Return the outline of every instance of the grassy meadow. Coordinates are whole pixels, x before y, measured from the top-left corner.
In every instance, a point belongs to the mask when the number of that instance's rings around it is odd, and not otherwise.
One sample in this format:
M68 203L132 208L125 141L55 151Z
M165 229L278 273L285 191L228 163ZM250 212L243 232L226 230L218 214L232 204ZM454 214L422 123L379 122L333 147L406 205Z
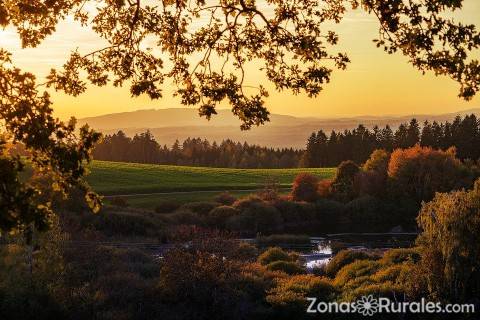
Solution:
M108 196L117 195L133 195L126 198L129 204L140 207L152 207L161 200L174 200L180 202L211 200L219 191L230 190L238 190L231 193L237 196L241 196L262 188L267 180L275 179L281 188L289 188L296 175L301 172L309 172L321 179L333 177L336 168L306 168L284 169L239 169L174 166L100 161L93 161L90 167L90 174L87 179L97 193ZM142 195L150 193L173 193L173 194ZM192 193L175 193L176 192L194 192Z
M104 161L94 161L90 167L91 172L87 179L96 192L105 195L113 195L185 191L204 191L256 189L261 188L268 179L276 179L281 187L290 187L293 180L299 172L309 172L321 178L332 178L335 172L335 168L306 168L284 169L241 169L219 168L191 167L112 162Z

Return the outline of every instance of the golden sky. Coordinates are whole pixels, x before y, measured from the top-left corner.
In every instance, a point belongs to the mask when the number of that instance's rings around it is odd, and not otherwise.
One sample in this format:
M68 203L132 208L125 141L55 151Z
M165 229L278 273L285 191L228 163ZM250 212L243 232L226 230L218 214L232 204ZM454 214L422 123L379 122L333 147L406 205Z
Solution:
M271 112L299 116L332 117L362 115L376 115L442 113L480 107L480 94L468 102L457 97L459 87L457 83L446 77L437 77L430 73L423 75L411 66L401 54L389 55L374 46L372 40L377 34L378 23L374 18L359 11L347 13L345 18L335 29L340 35L339 52L348 52L351 62L346 71L334 71L331 81L317 98L309 98L305 95L294 96L291 92L275 92L273 88L265 83L255 64L251 65L246 69L250 74L245 84L255 86L264 85L271 91L266 105ZM56 33L43 42L38 48L22 50L14 29L0 30L0 46L12 52L15 64L25 70L33 72L41 78L45 76L52 67L60 67L66 60L71 50L78 48L83 54L102 46L102 41L90 30L82 28L76 23L69 19L59 25ZM182 107L179 101L171 96L166 82L165 93L161 100L151 100L147 97L131 98L127 87L115 88L111 86L99 88L91 87L82 95L76 98L53 92L54 108L58 117L67 118L73 115L79 118L89 116L142 109ZM456 15L462 22L478 24L480 20L480 0L465 0L463 10Z

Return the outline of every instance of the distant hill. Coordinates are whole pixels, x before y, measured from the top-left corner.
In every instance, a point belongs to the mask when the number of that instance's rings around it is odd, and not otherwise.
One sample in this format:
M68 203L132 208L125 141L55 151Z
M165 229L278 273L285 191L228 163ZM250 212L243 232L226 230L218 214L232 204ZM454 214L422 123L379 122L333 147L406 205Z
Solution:
M199 117L196 109L172 108L169 109L147 110L110 114L94 117L79 119L79 124L87 123L92 127L106 134L114 133L120 130L131 136L149 129L160 144L171 145L177 139L181 141L189 137L199 137L218 142L228 138L233 140L266 146L303 148L309 135L314 131L323 130L328 133L332 130L341 131L356 128L360 123L371 129L375 125L382 127L388 124L394 129L402 123L407 122L414 117L421 123L426 120L441 122L453 120L457 115L461 116L472 113L480 115L480 108L461 111L452 113L433 115L383 116L366 116L339 118L329 118L297 117L285 115L274 114L270 116L271 121L264 126L252 128L249 132L239 130L240 122L229 110L218 110L218 115L214 116L211 121Z

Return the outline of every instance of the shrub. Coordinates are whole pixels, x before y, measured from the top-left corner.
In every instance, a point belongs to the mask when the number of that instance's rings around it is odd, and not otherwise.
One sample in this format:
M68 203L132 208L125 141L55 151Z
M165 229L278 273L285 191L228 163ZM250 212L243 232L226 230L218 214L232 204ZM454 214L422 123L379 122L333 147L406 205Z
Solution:
M258 255L258 251L257 247L249 243L241 241L235 249L234 253L233 253L237 259L244 261L248 261L250 260L254 261L254 258Z
M411 271L411 265L404 263L400 264L395 264L379 269L372 277L373 280L379 283L383 283L388 282L397 283L399 279L403 280L404 276L409 274Z
M246 227L243 231L249 231L254 233L261 232L269 232L278 230L282 225L283 220L281 214L275 207L268 203L263 201L257 197L252 196L238 201L234 204L234 208L240 210L240 214L243 218L234 219L236 223L236 227L241 227L242 225ZM231 222L232 219L229 219L228 225L232 226Z
M242 212L242 214L253 217L254 221L254 230L255 234L259 232L269 232L281 230L283 220L279 211L274 207L266 203L255 205L255 206L247 210Z
M279 190L279 183L278 179L272 177L268 177L264 182L264 186L263 189L257 192L258 197L265 201L273 201L277 199L278 199L279 195L278 196Z
M258 257L257 261L261 264L263 265L267 265L273 262L278 261L291 261L291 257L289 256L287 252L278 247L271 247L264 252Z
M273 306L276 313L274 316L275 319L297 319L299 315L304 314L308 304L307 297L314 297L321 301L325 301L325 302L334 300L336 292L336 289L328 279L312 275L302 275L304 274L278 279L277 284L268 294L266 298L267 302Z
M274 287L276 282L278 279L288 277L286 274L278 271L270 271L264 266L260 264L255 262L256 263L249 263L243 266L242 267L242 275L237 284L239 290L248 295L253 299L257 301L264 301L266 292L267 292Z
M380 261L382 264L386 265L397 264L405 262L410 262L417 263L420 259L420 254L417 248L399 248L397 249L391 249L385 252L383 256Z
M336 175L334 179L335 183L342 182L352 182L355 176L360 170L360 169L356 163L350 160L345 161L341 162L337 169Z
M317 216L316 211L316 207L314 203L303 202L299 202L297 203L298 211L298 217L300 221L298 222L306 222L310 221L315 220Z
M315 204L316 218L320 223L323 232L331 232L337 230L344 230L346 226L350 224L347 217L343 214L345 205L342 203L337 201L325 199L318 199Z
M285 273L289 275L292 275L305 273L305 268L302 267L296 263L291 261L275 261L270 263L266 266L268 270L273 271L280 271Z
M363 251L359 251L346 249L339 252L333 257L327 265L325 269L326 274L330 277L335 277L339 270L345 266L357 260L363 260L370 259L373 257L367 253Z
M176 210L180 207L180 204L178 202L165 200L166 201L161 201L160 204L159 202L155 208L155 212L158 213L170 213Z
M127 236L144 236L157 234L158 225L154 224L150 218L140 214L120 212L116 213L108 212L103 212L103 213L93 216L88 217L88 220L84 221L85 227L90 225L108 236L120 235Z
M169 219L175 224L196 225L200 225L201 221L200 217L195 213L189 210L180 209L175 212L168 215Z
M222 229L226 228L227 224L227 222L229 218L239 214L238 210L232 207L228 206L220 206L213 209L209 212L206 220L208 226Z
M350 223L350 230L359 232L366 231L388 231L391 227L396 225L396 221L390 216L390 212L387 211L382 201L370 195L366 195L355 199L345 205L344 212Z
M236 200L237 202L237 198L228 192L224 192L219 194L214 197L214 201L219 203L225 206L231 206Z
M387 177L386 172L382 173L377 171L370 170L372 171L362 171L357 174L354 179L354 185L355 193L361 195L370 195L384 198L389 194L385 191L388 190Z
M333 180L331 179L323 179L319 181L317 188L317 192L319 197L324 198L328 198L331 196L332 190L332 186Z
M262 203L265 202L256 195L250 195L248 196L240 199L236 201L233 205L233 207L241 211L250 208L256 204Z
M283 220L288 223L298 224L302 224L307 223L312 220L315 220L316 216L316 208L314 204L305 202L296 202L283 199L277 199L271 204L279 211L281 215Z
M343 287L353 287L365 284L371 282L370 277L372 275L379 269L380 265L377 261L371 260L358 260L346 265L339 270L335 277L334 282L335 285Z
M293 183L291 194L294 201L304 201L311 202L315 201L318 197L317 191L318 185L318 179L313 175L309 173L299 173L296 177Z
M201 216L205 216L213 209L219 206L219 204L215 202L191 202L185 204L181 206L178 210L190 211L195 213Z
M251 217L250 217L246 215L238 214L227 219L225 225L228 230L234 231L238 232L249 231L251 232L254 228L254 222Z
M290 201L286 199L275 199L277 200L273 201L273 205L281 214L284 221L288 223L291 222L295 222L299 220L299 212L300 210L299 203L297 202Z
M167 252L162 261L158 288L159 292L158 300L169 305L168 312L172 319L210 319L213 314L216 319L229 319L240 311L247 301L235 287L236 283L241 275L240 263L205 251L198 250L190 251L183 249L174 249ZM176 305L180 314L175 315L170 312Z
M355 301L364 296L372 295L375 297L389 298L393 301L397 301L402 297L405 292L405 290L403 286L399 284L394 284L390 282L384 283L372 283L374 284L367 283L360 286L354 289L349 290L344 292L342 299L346 301Z
M97 278L94 284L95 288L95 304L102 306L101 318L107 320L114 320L120 318L135 318L144 316L141 309L133 307L140 304L145 300L145 293L149 284L137 274L130 272L123 272L115 271L108 274L104 274Z

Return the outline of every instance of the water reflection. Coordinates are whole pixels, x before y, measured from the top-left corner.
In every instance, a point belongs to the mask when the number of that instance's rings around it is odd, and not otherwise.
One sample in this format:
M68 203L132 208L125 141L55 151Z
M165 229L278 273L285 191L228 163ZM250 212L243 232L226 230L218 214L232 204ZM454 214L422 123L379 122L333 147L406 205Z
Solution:
M364 233L362 234L342 234L330 235L325 238L319 237L311 238L312 250L301 255L305 261L305 265L308 270L324 266L329 263L335 253L342 249L357 250L361 251L374 249L377 250L386 250L392 248L397 248L410 247L414 242L416 235L415 233L389 234L372 233L368 234Z

